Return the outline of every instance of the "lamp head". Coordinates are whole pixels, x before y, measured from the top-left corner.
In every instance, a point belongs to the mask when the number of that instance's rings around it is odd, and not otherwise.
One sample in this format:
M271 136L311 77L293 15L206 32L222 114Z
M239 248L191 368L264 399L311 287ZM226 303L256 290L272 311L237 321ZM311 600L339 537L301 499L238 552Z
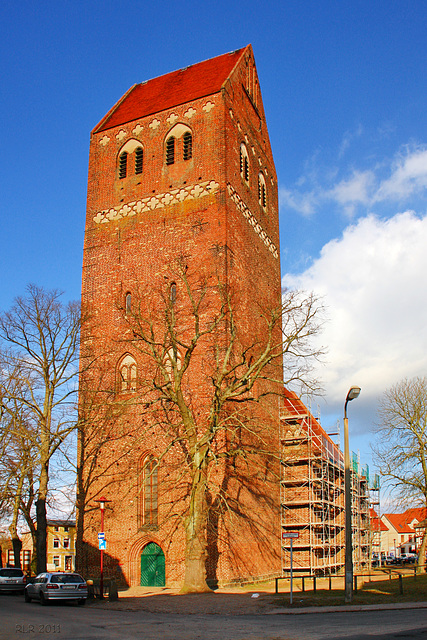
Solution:
M96 500L97 503L98 501L101 510L104 510L105 508L105 503L111 501L103 496Z
M360 393L361 389L360 387L354 386L352 387L351 387L347 395L347 401L350 401L358 397Z

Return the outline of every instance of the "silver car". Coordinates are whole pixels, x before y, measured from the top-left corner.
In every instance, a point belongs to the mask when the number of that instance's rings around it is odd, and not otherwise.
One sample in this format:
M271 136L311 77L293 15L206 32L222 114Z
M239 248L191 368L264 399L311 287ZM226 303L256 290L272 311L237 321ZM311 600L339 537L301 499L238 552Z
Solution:
M75 600L80 605L84 605L88 594L87 585L84 579L78 573L61 573L42 573L25 586L25 601L30 603L32 599L38 599L43 606L54 600Z
M18 591L22 593L24 592L26 581L25 575L22 569L16 568L9 567L5 568L0 568L0 591Z

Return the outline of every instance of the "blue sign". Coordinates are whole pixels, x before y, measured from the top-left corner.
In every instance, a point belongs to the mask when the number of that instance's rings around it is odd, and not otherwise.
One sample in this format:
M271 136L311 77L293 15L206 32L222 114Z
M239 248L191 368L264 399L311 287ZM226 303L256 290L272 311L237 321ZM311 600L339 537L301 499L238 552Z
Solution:
M105 538L105 533L103 532L99 532L98 535L98 539L100 540L104 540Z
M106 550L106 541L105 539L103 540L100 539L99 542L99 550Z

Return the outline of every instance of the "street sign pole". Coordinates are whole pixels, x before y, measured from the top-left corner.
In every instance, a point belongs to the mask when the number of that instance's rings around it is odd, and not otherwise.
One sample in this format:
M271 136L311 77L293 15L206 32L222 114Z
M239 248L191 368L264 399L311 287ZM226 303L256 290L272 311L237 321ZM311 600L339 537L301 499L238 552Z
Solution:
M299 531L295 532L282 532L282 540L290 539L290 604L293 605L293 539L299 537Z
M293 603L293 538L290 538L290 605L294 604Z

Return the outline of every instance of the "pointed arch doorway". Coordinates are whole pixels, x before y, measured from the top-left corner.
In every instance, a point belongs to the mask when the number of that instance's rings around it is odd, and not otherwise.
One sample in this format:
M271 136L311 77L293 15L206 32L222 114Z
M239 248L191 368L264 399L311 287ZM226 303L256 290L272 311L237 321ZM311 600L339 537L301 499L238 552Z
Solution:
M161 548L156 544L151 542L144 547L141 554L141 574L140 585L154 587L165 586L165 557Z

